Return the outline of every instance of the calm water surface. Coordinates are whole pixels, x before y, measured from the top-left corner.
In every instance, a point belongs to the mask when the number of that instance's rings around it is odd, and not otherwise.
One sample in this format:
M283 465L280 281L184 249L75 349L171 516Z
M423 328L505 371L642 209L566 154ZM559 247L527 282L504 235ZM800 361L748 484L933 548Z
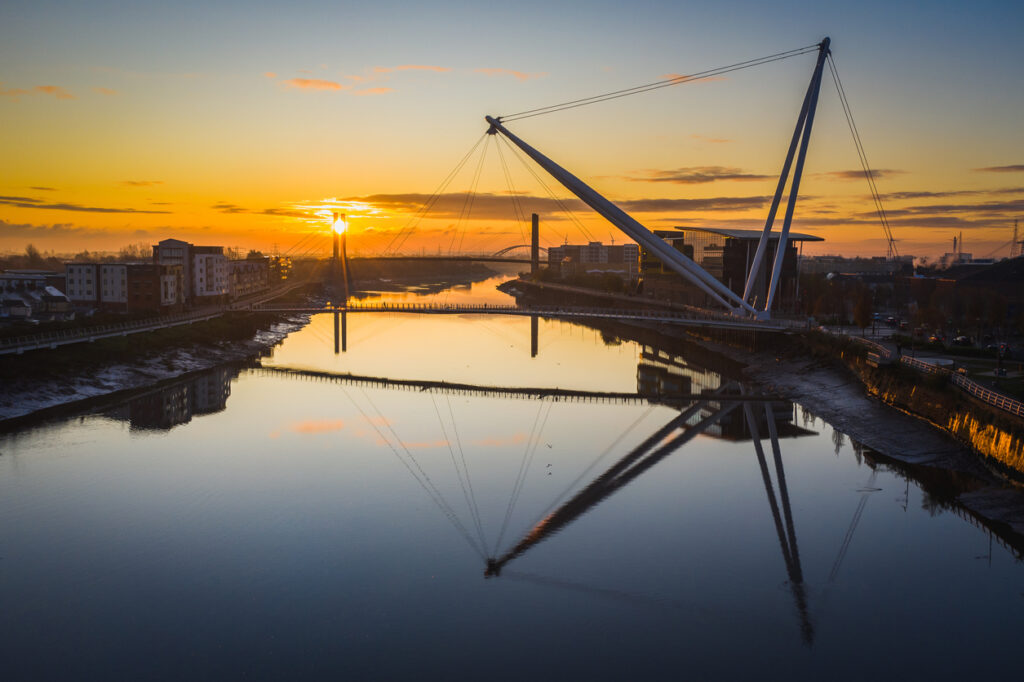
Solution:
M628 342L608 344L597 331L559 322L538 322L538 355L531 358L530 320L524 318L361 315L348 317L348 352L334 355L332 317L323 314L285 340L259 370L221 369L114 407L0 437L0 641L5 679L611 679L940 679L1013 674L1024 618L1024 565L1001 542L812 415L815 407L762 402L619 403L526 398L493 393L451 393L310 378L303 371L504 387L556 387L601 392L736 390L719 376L676 355ZM505 302L491 282L432 296L442 302ZM389 301L416 294L380 294Z

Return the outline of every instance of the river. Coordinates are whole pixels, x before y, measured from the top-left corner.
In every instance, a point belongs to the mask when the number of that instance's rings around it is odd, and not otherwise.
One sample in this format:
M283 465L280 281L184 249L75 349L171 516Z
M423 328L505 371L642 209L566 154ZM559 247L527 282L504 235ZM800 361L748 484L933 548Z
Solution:
M335 354L332 316L319 315L281 342L257 369L230 365L108 405L0 435L0 640L4 680L79 679L503 679L627 680L710 679L950 679L1013 675L1024 616L1024 567L1013 547L902 467L853 441L816 416L816 407L766 399L757 387L743 386L671 349L642 345L570 323L539 320L536 357L531 356L531 320L493 316L422 316L366 313L347 317L347 351ZM494 279L434 294L380 292L379 299L507 304ZM604 400L601 394L638 392L720 393L710 400ZM594 400L507 395L500 387L561 388L596 393ZM476 385L480 390L450 391L415 384L444 381ZM387 378L403 384L331 379L328 375Z

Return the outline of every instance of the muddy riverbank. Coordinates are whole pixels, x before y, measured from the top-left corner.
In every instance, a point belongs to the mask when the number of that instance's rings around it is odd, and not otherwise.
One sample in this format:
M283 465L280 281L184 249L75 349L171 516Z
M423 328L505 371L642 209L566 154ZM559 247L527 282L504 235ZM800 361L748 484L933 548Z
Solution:
M239 315L184 327L128 337L118 337L84 344L3 357L0 366L3 389L0 393L0 428L9 429L45 410L147 386L226 363L258 358L288 335L304 326L310 320L308 315Z

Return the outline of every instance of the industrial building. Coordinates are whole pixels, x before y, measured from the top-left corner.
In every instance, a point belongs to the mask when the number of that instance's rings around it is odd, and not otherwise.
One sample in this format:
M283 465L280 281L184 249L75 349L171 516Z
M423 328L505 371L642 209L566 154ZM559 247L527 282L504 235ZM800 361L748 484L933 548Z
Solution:
M591 242L586 245L564 245L548 248L548 264L550 269L563 277L581 274L614 274L628 282L637 280L639 276L639 247L634 242L620 245L605 245L600 242Z
M738 295L743 296L747 276L762 233L758 230L722 229L679 227L672 230L656 230L655 234L696 263ZM711 307L706 294L665 265L648 249L640 248L640 271L643 293L650 297L704 307ZM798 252L803 241L824 241L819 236L790 232L780 274L780 286L776 299L776 308L785 309L795 303L799 290ZM765 302L780 233L769 233L764 265L761 269L751 291L751 300L756 304Z

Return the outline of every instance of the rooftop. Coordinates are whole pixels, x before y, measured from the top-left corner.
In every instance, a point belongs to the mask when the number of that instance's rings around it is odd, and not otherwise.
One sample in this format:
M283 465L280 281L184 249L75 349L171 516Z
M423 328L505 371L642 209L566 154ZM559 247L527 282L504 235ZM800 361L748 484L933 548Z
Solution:
M728 238L754 240L760 240L762 230L752 230L717 228L678 227L671 230L655 230L655 234L663 238L682 238L685 232L697 232L707 234L723 236ZM792 241L824 241L822 237L790 231L788 239ZM778 240L780 232L773 231L769 235L769 240Z

